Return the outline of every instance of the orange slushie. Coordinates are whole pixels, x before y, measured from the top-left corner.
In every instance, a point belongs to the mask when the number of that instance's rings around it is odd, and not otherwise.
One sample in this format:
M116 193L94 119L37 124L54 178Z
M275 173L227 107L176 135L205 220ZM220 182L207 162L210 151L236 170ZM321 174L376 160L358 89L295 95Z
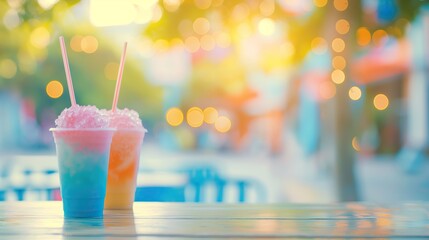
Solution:
M136 182L139 165L140 151L145 133L145 128L135 128L133 129L118 129L114 134L111 147L109 164L107 185L105 203L105 209L132 209L136 190Z

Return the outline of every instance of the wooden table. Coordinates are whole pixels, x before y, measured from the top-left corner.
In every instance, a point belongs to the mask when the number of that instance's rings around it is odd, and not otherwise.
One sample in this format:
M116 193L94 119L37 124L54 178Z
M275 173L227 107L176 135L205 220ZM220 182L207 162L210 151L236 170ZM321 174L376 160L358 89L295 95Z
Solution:
M110 239L137 238L176 238L180 239L221 238L247 239L252 238L357 238L385 238L392 237L406 239L418 238L423 239L429 238L429 203L409 203L386 207L373 204L348 203L344 204L320 205L301 205L295 204L253 205L169 203L135 203L133 211L106 211L104 219L63 219L62 202L0 202L0 239L71 239L94 238Z

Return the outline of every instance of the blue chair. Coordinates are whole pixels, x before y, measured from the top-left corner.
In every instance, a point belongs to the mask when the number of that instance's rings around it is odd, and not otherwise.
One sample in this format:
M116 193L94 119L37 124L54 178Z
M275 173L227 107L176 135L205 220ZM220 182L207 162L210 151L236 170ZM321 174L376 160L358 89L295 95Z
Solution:
M193 167L187 170L190 180L188 185L194 189L193 202L204 202L206 196L203 195L204 189L210 185L214 185L216 190L215 202L221 203L225 201L225 190L227 186L232 186L237 189L237 194L236 201L242 203L247 201L247 194L250 188L255 188L257 192L258 196L258 201L264 201L265 195L265 190L261 184L255 180L240 179L236 179L224 177L220 175L217 169L211 166L196 166L198 167Z
M179 170L178 172L187 176L188 182L183 185L167 186L138 186L136 190L135 201L166 202L206 202L210 200L219 203L225 202L225 192L227 187L231 186L236 189L237 195L234 201L241 203L248 201L248 193L251 188L257 189L258 201L264 201L265 193L265 189L258 181L250 179L240 179L228 178L221 176L215 167L208 165L202 165L200 166L189 166ZM209 187L214 188L214 199L208 199L206 194Z
M6 191L2 189L0 191L0 201L5 201L6 199Z
M140 187L137 187L135 197L135 201L154 202L185 202L185 186L178 186L180 187L174 186L144 186Z

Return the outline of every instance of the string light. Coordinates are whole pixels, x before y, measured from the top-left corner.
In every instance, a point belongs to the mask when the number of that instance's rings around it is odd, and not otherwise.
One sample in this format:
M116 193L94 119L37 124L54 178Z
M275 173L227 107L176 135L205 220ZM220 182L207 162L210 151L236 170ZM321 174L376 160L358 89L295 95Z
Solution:
M218 117L218 112L215 108L211 107L206 107L203 112L204 116L204 122L211 124L215 123L215 122Z
M346 65L346 61L344 57L342 56L335 56L332 60L332 66L334 69L338 69L341 70L345 69Z
M196 107L191 107L187 112L187 124L188 122L189 126L194 127L194 128L199 127L203 124L204 120L204 116L203 112L200 108Z
M332 48L334 51L340 53L338 52L343 52L345 48L345 43L343 39L339 38L335 38L332 42Z
M339 84L343 83L345 80L345 73L341 70L338 69L334 70L331 74L331 78L334 83Z
M345 11L348 7L348 0L334 0L334 6L337 11Z
M228 132L231 128L232 125L231 121L228 117L224 116L221 116L216 120L215 125L215 129L220 132L223 133L224 133Z
M313 0L314 5L317 7L322 7L326 6L327 2L327 0Z
M63 93L63 88L62 84L58 81L57 80L53 80L49 82L46 87L46 92L48 96L55 99L55 98L59 98Z
M377 94L374 98L373 104L374 102L374 107L378 110L385 110L389 105L389 100L387 96L383 94Z
M343 34L343 35L348 33L350 29L350 23L348 21L344 19L341 19L336 22L336 30L339 34Z
M169 125L174 126L178 126L183 122L184 116L182 112L179 108L171 108L167 111L166 116L166 120Z
M371 40L371 34L368 29L364 27L360 27L360 29L359 27L356 33L357 39L357 41L358 45L363 46L365 46L369 44Z
M82 38L81 43L81 48L83 52L90 54L90 53L94 53L98 48L98 40L93 36L86 36Z
M378 30L377 30L373 33L372 37L374 44L378 44L377 45L384 43L388 37L388 36L387 32L381 29Z
M350 99L351 99L355 101L360 99L362 94L360 88L356 86L354 86L349 89L349 95Z

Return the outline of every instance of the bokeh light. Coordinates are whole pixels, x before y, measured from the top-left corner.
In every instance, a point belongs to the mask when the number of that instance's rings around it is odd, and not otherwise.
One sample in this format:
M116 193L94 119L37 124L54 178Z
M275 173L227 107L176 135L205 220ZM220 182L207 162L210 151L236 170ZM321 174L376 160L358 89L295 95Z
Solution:
M76 35L74 36L73 36L70 42L70 46L73 51L77 52L81 52L82 50L81 44L83 37L80 35Z
M60 82L56 80L51 80L46 86L46 92L48 96L55 99L56 98L58 98L62 96L63 92L64 91L63 86Z
M52 8L52 6L56 4L59 0L37 0L39 5L44 9L46 10Z
M345 69L347 63L346 62L345 58L342 56L335 56L332 60L332 67L335 69L337 69L341 70Z
M17 71L17 66L15 62L10 59L4 59L0 61L0 76L7 79L11 79L12 78L16 75Z
M195 5L202 10L204 10L210 8L211 4L212 4L212 0L194 0Z
M124 25L132 23L135 19L137 14L137 9L134 4L130 1L113 1L95 0L91 0L89 7L89 13L90 21L94 26L101 27L119 25Z
M30 36L30 41L33 46L37 48L44 48L49 44L50 38L50 34L48 30L44 27L37 27L37 28L33 30Z
M359 87L355 86L354 86L349 89L349 94L348 92L350 99L351 99L355 101L360 99L362 94L361 89Z
M320 84L319 89L319 93L322 100L327 100L333 98L336 94L336 88L335 84L330 81L324 81Z
M341 70L338 69L334 70L331 74L331 78L334 83L339 84L343 83L345 80L345 73Z
M347 34L349 32L350 28L350 24L347 20L343 19L341 19L336 22L336 31L340 34Z
M242 21L246 18L247 18L250 13L250 9L249 5L245 2L237 4L233 9L231 18L238 22Z
M211 1L211 6L214 7L218 7L222 5L224 1L225 0L205 0L207 1Z
M231 121L228 117L224 116L221 116L217 118L215 122L215 129L220 132L223 133L224 133L228 132L231 128L232 124Z
M192 107L187 111L187 115L186 119L189 126L194 127L194 128L199 127L203 124L204 120L204 114L202 110L200 108L196 107Z
M270 16L274 13L275 9L275 1L273 0L264 0L260 3L259 7L260 13L264 16Z
M384 110L388 107L389 103L389 101L388 97L384 94L377 94L374 98L373 105L374 103L374 107L378 110Z
M157 22L161 19L163 15L163 11L161 7L157 4L153 7L153 13L151 21L156 22Z
M15 9L10 9L4 14L3 19L3 24L4 24L6 28L10 30L19 26L21 22L21 20L18 13Z
M116 80L117 78L118 71L119 67L119 64L115 62L110 62L105 66L104 71L105 77L109 80Z
M383 43L388 39L388 35L386 31L381 29L379 29L374 32L372 36L372 41L373 39L374 44L378 45Z
M348 7L348 0L334 0L333 2L334 6L337 11L345 11Z
M315 37L311 42L311 49L314 53L318 54L322 54L326 53L327 49L327 43L325 39L320 37Z
M328 1L329 0L313 0L314 5L317 7L322 7L326 6L326 5Z
M209 32L210 30L210 22L205 18L197 18L193 23L193 28L194 32L198 34L203 35Z
M211 35L204 35L200 40L200 44L202 49L208 51L213 50L216 44L216 39Z
M352 142L352 146L354 150L358 152L360 151L360 147L357 137L355 137L357 136L353 137Z
M86 36L82 38L81 43L81 48L83 52L88 53L94 53L98 48L98 40L93 36Z
M193 53L199 50L200 46L200 42L199 39L194 36L191 36L185 39L185 46L188 51L192 53Z
M359 27L361 28L358 28L356 36L357 36L357 41L358 45L363 46L365 46L369 44L371 40L371 34L368 29L364 27Z
M163 0L163 4L165 9L169 12L175 12L180 6L182 2L182 0Z
M345 43L343 39L339 38L335 38L332 42L332 48L334 51L340 53L338 52L343 52L345 48Z
M23 4L24 1L20 0L8 0L3 2L7 2L8 5L12 8L16 9L20 8Z
M209 124L214 124L218 117L218 112L215 108L211 107L206 107L203 112L204 116L204 122L208 123Z
M261 19L258 24L258 31L263 35L267 36L272 35L275 33L276 29L275 23L272 19L268 18L263 18L265 19Z
M174 126L178 126L183 122L184 116L182 111L178 108L171 108L167 111L166 116L166 120L169 125Z

